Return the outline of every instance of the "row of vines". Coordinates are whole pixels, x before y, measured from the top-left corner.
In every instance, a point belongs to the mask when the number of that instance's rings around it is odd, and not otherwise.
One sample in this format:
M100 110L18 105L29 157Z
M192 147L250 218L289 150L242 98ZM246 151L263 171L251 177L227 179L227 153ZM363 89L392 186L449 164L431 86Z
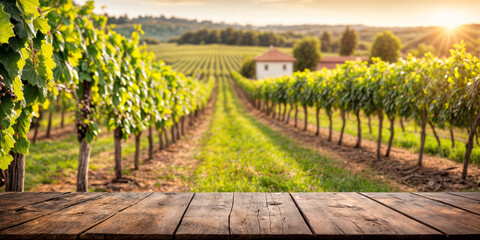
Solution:
M356 61L348 62L331 70L324 69L316 72L297 72L290 76L257 80L246 79L236 72L232 73L233 78L236 82L247 94L252 102L256 107L273 115L278 107L278 116L282 115L284 120L287 115L287 122L293 108L297 116L298 106L302 106L305 113L305 131L307 127L308 108L316 109L317 135L319 134L319 112L323 109L329 117L329 136L327 140L332 141L332 113L339 110L342 123L338 144L342 144L346 114L354 114L358 123L357 142L355 147L361 147L361 112L369 117L375 115L379 117L379 131L377 145L377 158L381 157L382 127L385 116L390 123L390 136L385 156L389 156L394 136L394 119L412 119L421 127L419 157L417 165L421 167L426 136L426 125L449 129L453 139L453 129L467 129L469 138L466 142L462 179L466 179L471 154L480 119L480 60L467 53L463 44L457 44L448 58L437 58L428 54L423 58L417 59L410 56L403 60L392 64L374 58L371 63Z
M115 171L117 180L122 178L121 159L121 140L133 135L138 138L142 132L148 129L150 146L149 155L152 156L152 128L156 128L160 133L166 134L166 128L175 126L178 132L178 124L184 122L186 116L194 114L206 105L215 84L213 77L202 82L173 71L161 61L154 61L154 56L139 45L139 39L142 32L139 26L129 39L115 32L114 26L108 26L106 17L93 14L93 0L82 6L77 6L69 0L4 0L0 4L0 161L0 169L5 170L6 191L23 191L23 180L25 164L25 157L28 153L30 141L26 138L31 124L42 110L50 109L53 104L60 102L69 106L70 110L74 112L77 137L80 144L77 180L77 191L88 191L88 172L91 144L104 125L113 131L115 140Z

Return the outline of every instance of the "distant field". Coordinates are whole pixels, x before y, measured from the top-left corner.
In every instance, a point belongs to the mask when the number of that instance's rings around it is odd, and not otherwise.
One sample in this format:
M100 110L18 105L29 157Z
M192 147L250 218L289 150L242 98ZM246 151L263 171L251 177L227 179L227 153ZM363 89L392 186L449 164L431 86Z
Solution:
M251 57L255 57L269 50L269 47L247 46L236 46L216 44L200 45L178 45L174 43L162 43L157 45L148 45L147 50L155 53L157 60L162 60L173 67L174 71L178 71L190 76L198 74L202 76L209 75L224 76L228 75L233 71L239 71L243 59L249 56ZM292 55L292 48L277 48L281 51ZM322 53L322 56L334 56L339 55L336 53ZM360 55L365 55L363 52L359 52Z
M187 75L195 75L199 74L202 76L209 75L224 76L229 75L231 71L239 71L243 59L249 56L251 57L255 57L267 51L269 47L243 46L234 46L214 44L204 45L180 45L168 43L163 43L156 45L148 45L147 50L154 52L157 59L165 61L167 64L172 65L173 70L181 72ZM291 54L292 49L288 48L278 48L283 52Z

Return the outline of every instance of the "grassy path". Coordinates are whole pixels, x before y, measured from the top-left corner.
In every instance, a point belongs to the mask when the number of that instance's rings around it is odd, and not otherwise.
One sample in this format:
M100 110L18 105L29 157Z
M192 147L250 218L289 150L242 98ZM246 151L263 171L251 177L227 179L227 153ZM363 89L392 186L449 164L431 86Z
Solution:
M219 83L218 96L210 128L202 139L200 146L195 152L199 152L196 157L200 160L200 164L193 177L179 178L178 181L191 183L191 191L388 191L397 190L384 181L373 179L368 171L357 175L349 170L342 167L335 160L329 159L315 151L308 148L302 148L289 139L259 122L247 112L235 96L232 88L226 79L221 79ZM53 184L64 176L75 176L78 154L78 145L75 134L71 134L63 138L56 140L40 141L29 150L31 154L27 157L26 176L26 189L33 189L40 184ZM92 143L92 160L90 166L93 170L111 167L113 172L113 162L108 155L113 151L113 138L110 133L104 132ZM134 150L133 140L123 143L122 151L125 158L131 157ZM147 149L147 140L144 135L141 142L142 149ZM125 166L125 174L130 176L131 166ZM155 133L154 138L156 144L158 139Z
M210 129L203 139L202 148L198 157L201 162L195 173L192 186L192 191L390 191L394 190L387 183L372 179L367 172L361 175L357 175L339 165L336 161L329 159L310 149L303 148L258 121L245 110L243 106L235 96L232 88L227 79L219 80L217 101Z

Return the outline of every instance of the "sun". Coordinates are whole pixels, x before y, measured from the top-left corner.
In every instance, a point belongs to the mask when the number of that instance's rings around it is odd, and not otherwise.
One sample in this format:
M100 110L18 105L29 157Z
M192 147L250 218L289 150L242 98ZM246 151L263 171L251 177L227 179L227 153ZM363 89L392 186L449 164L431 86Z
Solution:
M439 9L435 9L433 13L431 14L431 18L432 22L434 25L443 27L448 31L453 31L459 26L466 23L466 20L463 13L455 9L441 8Z

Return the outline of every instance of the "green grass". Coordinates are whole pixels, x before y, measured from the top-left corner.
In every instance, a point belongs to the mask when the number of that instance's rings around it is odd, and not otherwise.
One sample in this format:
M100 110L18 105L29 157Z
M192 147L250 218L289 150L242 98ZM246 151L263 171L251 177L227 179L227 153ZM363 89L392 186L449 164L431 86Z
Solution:
M441 147L439 150L437 142L430 127L427 124L427 136L424 150L426 154L443 157L462 163L465 151L465 143L468 136L466 130L454 129L455 141L455 148L451 148L451 142L448 130L444 130L435 128L441 140ZM405 132L402 131L398 117L395 121L395 133L393 141L393 146L410 150L418 153L420 145L420 127L415 125L413 121L408 121L404 122ZM366 116L361 116L362 138L374 141L377 141L379 121L377 115L371 116L372 133L369 132L368 125L368 120ZM357 123L355 115L350 114L346 122L345 133L353 136L357 136ZM390 121L385 117L383 122L382 139L383 144L387 144L390 136ZM470 162L477 166L480 166L480 146L474 145ZM342 123L339 112L335 112L332 119L334 132L340 132ZM320 124L321 128L328 128L328 117L322 109L320 116ZM315 125L316 123L315 108L308 108L308 122ZM299 105L298 118L298 125L303 129L304 123L304 114L303 109ZM293 119L294 111L291 114L291 119Z
M72 134L67 137L59 140L47 141L39 141L35 144L31 144L30 153L26 158L25 190L27 191L40 184L54 183L63 176L76 176L78 161L78 156L79 144L75 134ZM110 170L113 174L114 168L113 156L107 158L100 153L114 152L114 144L113 133L104 129L98 138L93 141L91 147L91 154L90 169L98 169L106 166L110 166ZM135 151L135 145L134 141L128 141L122 143L122 158L125 159L132 156ZM148 149L148 140L145 133L141 139L141 149ZM130 175L132 166L124 166L124 174ZM158 137L154 133L154 143L158 143Z
M292 141L262 124L246 112L244 108L234 95L232 88L225 78L219 81L219 89L215 109L210 128L202 140L203 147L198 157L201 162L193 178L192 190L201 192L220 191L260 191L264 192L283 191L393 191L392 187L387 183L372 179L373 172L367 171L361 174L355 174L339 165L339 163L322 155L311 149L300 147Z

